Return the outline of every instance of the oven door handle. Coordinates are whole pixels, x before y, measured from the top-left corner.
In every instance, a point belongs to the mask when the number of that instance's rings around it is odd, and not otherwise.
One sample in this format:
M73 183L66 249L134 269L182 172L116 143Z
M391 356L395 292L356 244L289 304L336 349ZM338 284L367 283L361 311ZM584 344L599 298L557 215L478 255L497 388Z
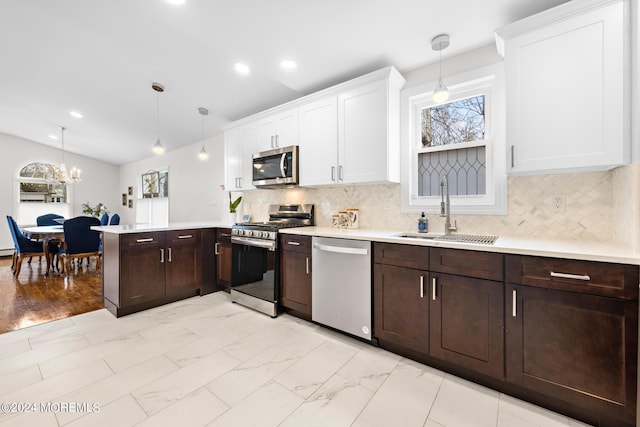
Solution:
M248 238L236 236L231 236L231 242L234 243L246 246L251 246L265 248L270 250L274 252L276 243L275 241L263 240L259 240Z

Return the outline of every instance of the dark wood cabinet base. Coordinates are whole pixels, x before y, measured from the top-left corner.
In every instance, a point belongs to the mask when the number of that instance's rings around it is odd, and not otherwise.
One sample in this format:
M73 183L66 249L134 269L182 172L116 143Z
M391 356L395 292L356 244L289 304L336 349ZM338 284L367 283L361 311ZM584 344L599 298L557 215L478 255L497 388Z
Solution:
M115 316L120 317L142 311L162 305L178 301L195 296L200 295L200 289L192 289L178 294L144 302L140 304L123 307L118 307L105 297L104 300L104 307Z

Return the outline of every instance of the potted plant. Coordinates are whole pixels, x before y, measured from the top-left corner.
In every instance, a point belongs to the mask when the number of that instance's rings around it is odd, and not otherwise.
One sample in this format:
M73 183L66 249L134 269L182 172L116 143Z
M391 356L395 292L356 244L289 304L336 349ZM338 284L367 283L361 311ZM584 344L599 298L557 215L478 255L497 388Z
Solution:
M96 205L95 207L91 207L89 203L90 202L87 202L81 205L83 214L100 218L104 213L108 212L108 208L103 204L101 202Z
M228 192L229 202L229 212L230 220L234 225L236 221L237 209L242 200L242 196L238 196L236 199L232 199L232 195L231 192ZM224 185L220 185L220 189L224 191L225 190L225 186Z

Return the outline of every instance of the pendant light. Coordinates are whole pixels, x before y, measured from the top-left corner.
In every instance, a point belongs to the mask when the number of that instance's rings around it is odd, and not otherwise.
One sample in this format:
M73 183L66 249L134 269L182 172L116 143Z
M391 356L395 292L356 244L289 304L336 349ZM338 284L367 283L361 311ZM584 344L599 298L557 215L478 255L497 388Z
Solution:
M448 34L440 34L432 39L431 43L432 49L439 52L439 79L435 89L432 97L433 101L439 104L443 103L447 101L449 97L449 93L447 88L444 84L442 78L442 50L448 47L450 43L450 39Z
M159 137L160 133L160 117L159 94L164 92L164 87L162 84L155 82L152 83L152 88L157 94L157 136L158 134L157 140L153 147L153 152L157 154L162 154L165 149L161 142Z
M67 129L63 126L60 126L61 134L62 163L57 167L58 171L52 174L51 178L47 178L48 181L53 181L57 182L61 184L75 184L81 182L81 170L75 167L73 167L67 172L65 161L64 137L64 133Z
M205 117L209 113L207 109L203 107L199 107L198 109L198 113L202 116L202 139L204 142L204 121ZM209 156L205 148L204 143L203 143L202 147L199 153L198 154L199 159L204 161L204 160L208 159Z

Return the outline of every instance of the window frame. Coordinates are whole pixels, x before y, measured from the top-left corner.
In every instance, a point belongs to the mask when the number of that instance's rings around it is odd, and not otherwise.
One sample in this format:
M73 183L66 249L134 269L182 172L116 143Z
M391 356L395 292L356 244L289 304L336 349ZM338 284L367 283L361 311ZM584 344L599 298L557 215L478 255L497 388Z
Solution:
M29 225L35 225L35 218L40 215L51 213L59 214L65 217L69 217L72 211L73 197L73 186L66 184L66 201L52 203L48 202L44 203L32 202L21 202L21 182L50 184L45 178L39 178L25 177L21 176L21 170L30 164L38 163L46 165L58 166L56 164L46 161L40 161L36 160L27 162L19 166L15 172L14 191L14 216L18 224Z
M473 146L485 146L486 154L486 195L450 195L452 212L459 214L490 214L507 215L507 190L505 128L505 105L503 64L499 63L444 78L449 90L450 97L447 103L481 94L485 95L485 136L483 140L432 147L423 147L421 139L421 121L419 111L437 104L431 100L437 81L418 85L404 89L401 93L401 144L402 166L401 189L401 208L403 212L410 213L424 211L428 213L439 213L441 196L418 196L418 157L419 153L461 149Z

